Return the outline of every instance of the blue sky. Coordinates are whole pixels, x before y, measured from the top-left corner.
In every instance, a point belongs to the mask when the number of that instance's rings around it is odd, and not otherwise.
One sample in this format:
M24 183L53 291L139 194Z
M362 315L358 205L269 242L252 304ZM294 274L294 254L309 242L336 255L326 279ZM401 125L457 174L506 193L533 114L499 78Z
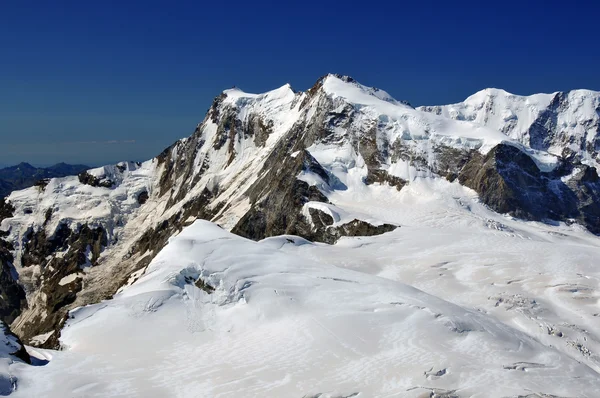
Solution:
M360 7L351 2L304 1L292 3L168 1L5 1L0 9L0 165L27 161L38 165L62 161L95 165L123 160L143 160L154 156L177 139L191 134L216 95L234 85L250 92L261 92L289 83L297 90L306 90L321 76L329 72L347 74L367 85L383 88L398 99L405 99L415 105L457 102L485 87L498 87L519 94L586 88L600 90L597 20L600 5L581 1L423 2L362 2Z

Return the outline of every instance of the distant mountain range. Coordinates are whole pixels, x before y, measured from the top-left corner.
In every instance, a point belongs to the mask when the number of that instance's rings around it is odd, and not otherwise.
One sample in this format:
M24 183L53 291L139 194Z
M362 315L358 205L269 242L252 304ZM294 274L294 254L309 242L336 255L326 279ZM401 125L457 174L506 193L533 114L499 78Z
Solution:
M71 165L64 163L59 163L46 168L41 168L35 167L30 164L24 162L17 165L0 169L0 197L4 197L10 194L14 190L19 190L33 186L37 182L49 178L56 178L71 175L75 175L90 168L89 166L83 165Z

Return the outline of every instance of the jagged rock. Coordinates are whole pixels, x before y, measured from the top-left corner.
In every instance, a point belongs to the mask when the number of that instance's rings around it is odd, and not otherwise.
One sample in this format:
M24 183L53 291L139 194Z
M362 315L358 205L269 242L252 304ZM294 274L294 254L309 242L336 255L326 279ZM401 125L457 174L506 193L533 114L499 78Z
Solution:
M311 239L310 227L301 213L302 206L309 201L327 202L327 198L314 186L309 186L306 182L298 180L287 173L282 173L280 169L271 169L261 183L254 188L249 194L250 200L254 202L254 206L240 220L231 231L237 234L255 240L259 240L269 236L284 234L294 234ZM287 161L296 165L288 166L292 171L292 175L298 173L304 169L316 170L316 166L308 153L304 153ZM321 169L318 173L327 177L325 171Z
M386 183L394 187L399 191L407 184L407 181L401 178L391 175L384 170L380 169L374 169L376 170L369 169L367 176L365 179L365 183L368 185L375 183Z
M99 187L110 188L114 185L114 182L110 180L101 180L95 176L92 175L85 171L78 174L79 181L83 184L88 185L95 187Z
M145 204L149 197L149 195L147 191L144 191L140 193L137 198L138 203L141 205Z
M318 209L310 207L309 209L309 213L311 217L311 221L316 225L318 229L321 229L330 226L334 223L334 219L328 214Z
M355 219L350 222L337 226L331 226L327 224L328 220L328 215L316 209L310 208L313 226L312 233L313 240L330 244L336 243L340 238L345 237L372 236L378 235L395 230L398 226L390 224L373 225L365 221L361 220Z
M256 146L261 147L265 146L269 136L273 133L273 122L271 121L266 122L263 118L258 115L254 114L249 117L247 124L247 127L245 131L248 137L254 137L254 142Z
M18 283L17 278L17 274L12 264L14 260L11 251L13 248L9 243L0 239L0 319L9 325L20 313L22 308L26 306L26 296L24 290Z
M209 294L213 293L215 289L215 288L210 285L200 278L194 283L196 287L197 287Z
M398 227L390 224L384 224L376 226L364 221L356 219L337 228L335 232L336 235L343 236L353 237L360 236L370 236L379 235L388 232L392 231Z
M485 155L474 153L471 159L460 172L459 179L460 183L473 189L478 192L482 201L497 212L510 214L523 219L569 221L575 218L594 233L600 233L600 186L595 169L584 165L578 166L579 172L567 177L567 182L564 181L565 173L571 171L568 167L552 172L542 172L531 158L518 148L507 144L500 144Z
M15 209L14 206L13 206L2 197L1 199L0 197L0 224L4 219L8 218L13 217Z
M21 285L17 282L18 276L13 265L14 258L12 254L14 248L12 244L2 239L7 234L0 231L0 319L9 325L20 313L22 308L27 305L25 292ZM4 200L4 198L0 198L0 224L3 219L12 217L15 209L12 205Z
M38 266L40 278L27 288L38 291L44 299L37 305L43 305L45 315L40 315L31 319L24 320L16 329L22 339L29 342L32 337L56 328L64 318L66 313L65 308L75 301L78 293L83 287L81 278L74 278L71 282L66 282L69 278L81 272L82 268L96 265L101 253L108 243L106 232L102 227L91 228L87 225L83 225L76 231L71 230L66 224L60 224L52 236L48 237L44 228L35 232L30 229L27 239L27 246L22 259L22 265L26 267ZM58 330L42 345L49 348L57 346L60 334Z
M50 180L49 178L46 178L42 179L35 181L33 185L37 187L42 190L44 190L48 184Z

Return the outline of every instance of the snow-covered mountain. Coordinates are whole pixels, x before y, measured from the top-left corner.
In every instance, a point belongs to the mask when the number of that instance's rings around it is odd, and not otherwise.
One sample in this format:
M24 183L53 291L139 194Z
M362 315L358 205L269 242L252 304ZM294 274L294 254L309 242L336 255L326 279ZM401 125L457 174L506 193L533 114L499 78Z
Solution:
M600 147L600 95L596 92L588 90L575 90L568 92L558 92L551 94L539 94L528 96L518 96L499 89L485 89L471 96L461 103L442 106L425 106L418 109L458 120L470 121L497 130L529 147L567 158L574 157L583 163L597 167L600 161L599 153Z
M310 373L292 373L292 362L280 363L297 387L277 389L268 364L240 357L239 367L267 366L258 378L271 381L241 385L263 395L270 390L286 393L380 396L402 389L409 396L445 390L448 397L481 392L488 379L498 384L516 382L514 390L492 389L488 396L547 393L572 395L577 387L569 383L541 386L515 375L514 369L531 371L543 382L567 369L564 377L579 380L581 391L596 391L600 366L596 300L600 274L594 267L600 242L592 233L600 234L600 186L597 171L599 93L587 91L519 97L497 90L486 90L457 105L414 108L383 91L363 86L347 76L327 75L306 92L296 92L288 85L263 94L249 94L237 89L225 90L216 100L191 136L178 141L155 158L143 163L126 162L90 170L78 176L52 179L47 184L12 193L0 206L0 259L3 269L0 287L7 298L0 304L0 314L25 343L45 348L72 347L53 361L58 372L68 369L77 373L86 352L108 341L107 353L143 350L146 343L178 334L169 327L136 346L119 336L152 327L153 322L176 322L186 312L191 334L164 346L168 352L177 352L177 344L195 341L195 334L221 340L232 329L259 329L271 337L287 328L307 326L293 317L301 313L324 326L324 319L341 317L329 330L352 329L358 324L372 325L341 341L346 355L334 350L318 356L324 336L310 325L304 336L318 343L304 347L306 363L322 360L333 369L357 359L347 381L336 384L337 374L316 385ZM376 371L370 388L360 389L361 366L370 368L385 357L401 359L397 372L432 350L441 357L427 361L432 370L413 367L404 380ZM101 395L120 393L97 378L81 385L58 382L59 376L42 368L35 369L35 379L51 377L60 397L77 391ZM402 307L404 322L363 318L362 311L387 313L389 305ZM207 388L206 396L234 394L237 387L211 379L197 388ZM226 319L238 310L246 289L268 299L241 309L241 322ZM403 350L397 347L400 341L413 341L425 330L439 331L441 347L431 335ZM116 366L110 371L128 393L146 391L117 375L125 370ZM235 332L227 342L212 343L242 346L256 343ZM23 394L36 395L42 387L29 378ZM256 245L198 220L208 220L237 235L261 242ZM472 380L485 363L494 368L504 366ZM68 310L106 300L101 304L72 312L68 321ZM362 352L360 340L381 350ZM93 331L104 321L112 325L107 332ZM216 374L236 379L221 366ZM143 314L156 312L151 321L142 321ZM413 323L424 312L434 316ZM410 284L430 294L407 287L397 281ZM472 351L479 344L487 355ZM316 390L296 384L304 380ZM269 299L268 290L283 298ZM147 388L164 388L158 381ZM456 361L470 352L470 360ZM181 390L174 395L194 396Z

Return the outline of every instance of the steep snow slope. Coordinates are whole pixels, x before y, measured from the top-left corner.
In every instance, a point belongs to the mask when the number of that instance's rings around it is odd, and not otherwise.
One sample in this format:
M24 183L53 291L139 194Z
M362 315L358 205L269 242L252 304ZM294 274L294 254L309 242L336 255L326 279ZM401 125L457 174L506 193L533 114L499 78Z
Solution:
M17 375L21 370L25 368L31 363L31 359L25 349L21 342L10 330L3 322L0 322L0 395L9 395L17 389L19 381Z
M581 158L584 163L597 167L599 163L598 153L600 149L600 93L588 90L575 90L568 92L558 92L551 94L537 94L529 96L518 96L499 89L487 89L474 94L461 103L442 106L426 106L419 109L454 119L474 122L501 132L531 148L547 151L556 155L567 156L573 154Z
M366 274L364 260L389 270L380 250L393 242L399 255L409 246L401 243L405 238L423 239L435 229L419 227L405 233L402 229L378 237L345 239L334 247L315 245L297 237L277 237L256 243L234 235L209 222L197 221L172 240L147 268L146 274L111 300L74 311L61 336L67 350L55 353L48 366L24 370L16 396L143 396L166 397L293 396L420 397L424 396L491 397L553 395L591 397L600 389L598 370L570 357L565 348L554 347L497 320L483 309L455 305L402 283ZM475 251L478 245L505 240L505 235L493 232L468 246ZM451 245L448 234L470 234L462 225L453 222L443 241ZM424 252L411 256L414 261L424 261L430 270L432 257ZM476 260L473 271L490 264L496 254ZM356 271L329 265L324 259L348 262ZM366 245L371 246L370 255L359 262L355 255ZM526 305L527 300L500 301L500 307ZM449 277L428 278L429 284L446 284ZM490 271L490 281L505 282L505 278ZM459 266L446 261L436 272ZM522 225L527 230L542 234L544 229ZM547 339L559 346L561 338L553 336ZM565 337L575 332L564 326ZM445 253L445 258L457 257L455 253ZM420 241L421 248L434 246Z

